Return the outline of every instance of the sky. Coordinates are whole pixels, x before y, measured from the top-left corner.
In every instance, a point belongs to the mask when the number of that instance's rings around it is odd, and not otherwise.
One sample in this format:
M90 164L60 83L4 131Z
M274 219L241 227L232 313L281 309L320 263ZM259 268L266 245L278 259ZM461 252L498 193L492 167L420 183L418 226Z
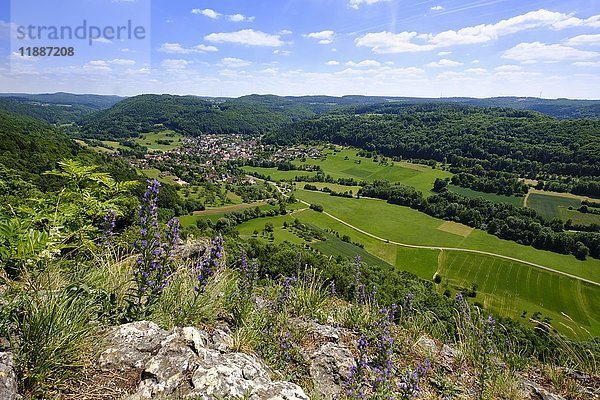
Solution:
M466 0L269 0L14 0L0 4L0 92L64 92L127 95L146 93L189 94L207 96L239 96L253 93L287 95L364 95L442 97L468 96L473 97L514 96L600 99L600 0ZM75 55L62 57L36 57L21 53L20 49L35 46L73 47ZM87 38L50 37L48 31L35 31L41 26L74 29L85 21ZM91 25L110 29L97 38L88 30ZM110 33L129 24L131 29L116 37ZM132 37L131 30L137 27L145 34ZM23 31L33 25L33 31Z

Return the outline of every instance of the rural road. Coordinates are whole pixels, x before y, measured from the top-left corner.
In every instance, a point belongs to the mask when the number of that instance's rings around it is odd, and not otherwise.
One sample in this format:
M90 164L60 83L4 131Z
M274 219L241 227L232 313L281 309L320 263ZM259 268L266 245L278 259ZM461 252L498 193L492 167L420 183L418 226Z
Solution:
M471 249L436 246L415 245L397 242L382 238L355 226L323 210L323 214L363 234L380 241L408 248L435 250L457 251L491 256L524 264L543 270L581 281L596 286L600 286L600 283L574 275L531 262L503 255L489 252ZM275 182L267 181L275 186L282 195L288 197ZM297 200L304 204L310 206L310 203L309 203L299 199Z

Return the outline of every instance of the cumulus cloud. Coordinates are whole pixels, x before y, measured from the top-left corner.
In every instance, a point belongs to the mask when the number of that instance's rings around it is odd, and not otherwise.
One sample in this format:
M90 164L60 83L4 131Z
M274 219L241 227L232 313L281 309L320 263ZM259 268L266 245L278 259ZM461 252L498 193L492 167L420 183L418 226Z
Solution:
M600 67L600 61L593 62L587 61L585 62L576 62L572 63L573 66L580 67Z
M335 60L329 60L331 61L327 61L325 64L329 66L336 66L340 64L341 63Z
M531 43L521 43L505 51L502 57L506 59L510 59L520 61L552 61L575 60L584 60L600 56L600 53L591 51L585 51L558 44L548 44L537 42Z
M309 33L302 36L312 39L318 40L319 45L320 44L330 44L332 43L334 38L335 32L331 30L323 30L325 31L315 32Z
M207 45L201 44L195 46L189 47L185 47L178 43L172 43L166 42L161 45L158 51L170 54L191 54L196 53L215 52L219 50L214 46Z
M284 42L280 39L280 35L273 35L251 29L246 29L235 32L221 33L213 33L205 36L204 39L210 42L217 43L230 43L251 46L279 47L284 45Z
M430 8L430 10L435 11L440 11L444 9L444 7L440 5L435 5Z
M219 13L214 10L210 9L201 9L195 8L197 9L192 9L191 13L194 14L200 14L212 19L216 19L220 18L222 14Z
M363 68L361 67L376 67L381 66L381 63L377 61L373 60L364 60L357 63L350 61L346 63L346 66Z
M253 63L252 62L245 60L237 58L232 57L229 57L221 59L221 64L227 67L234 68L239 68L251 65Z
M288 50L283 50L277 49L273 51L273 54L278 55L284 56L288 56L292 54L292 52Z
M438 48L459 45L486 43L504 36L535 28L548 28L554 30L560 30L577 26L600 27L600 14L584 19L578 18L573 15L541 9L510 18L491 24L483 24L467 27L457 30L448 30L436 34L430 33L405 32L395 33L385 31L381 32L372 32L356 39L355 44L359 47L367 47L376 53L393 53L427 51Z
M230 21L235 22L243 22L248 21L246 22L251 22L256 18L254 17L248 17L242 14L236 13L238 14L229 15L228 18Z
M448 59L442 59L436 62L431 62L427 64L426 63L426 67L440 68L441 67L454 67L463 65L463 63L461 62L456 61Z
M161 67L162 67L166 70L170 71L177 70L181 70L185 69L188 65L192 64L192 62L187 60L179 59L166 59L161 62Z
M588 35L579 35L568 39L563 42L567 45L574 46L585 46L600 45L600 34L590 34Z

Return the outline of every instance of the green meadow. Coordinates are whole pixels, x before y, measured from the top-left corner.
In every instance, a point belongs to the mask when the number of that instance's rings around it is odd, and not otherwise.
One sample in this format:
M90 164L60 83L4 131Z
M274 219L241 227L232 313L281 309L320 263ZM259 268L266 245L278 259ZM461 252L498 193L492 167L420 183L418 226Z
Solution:
M183 136L179 134L169 130L159 132L146 134L141 137L135 139L135 142L142 146L144 146L153 151L168 151L173 150L181 146L181 139ZM170 142L168 144L163 142Z
M548 194L532 193L528 196L527 206L533 209L542 216L547 219L551 219L556 217L561 218L561 209L568 209L568 207L572 207L577 208L581 205L581 201L579 199Z
M466 197L473 198L483 198L487 200L491 201L495 203L507 203L512 204L518 207L523 207L524 201L524 197L510 196L499 195L494 193L488 193L472 190L474 189L459 187L460 186L449 185L448 188L449 191Z

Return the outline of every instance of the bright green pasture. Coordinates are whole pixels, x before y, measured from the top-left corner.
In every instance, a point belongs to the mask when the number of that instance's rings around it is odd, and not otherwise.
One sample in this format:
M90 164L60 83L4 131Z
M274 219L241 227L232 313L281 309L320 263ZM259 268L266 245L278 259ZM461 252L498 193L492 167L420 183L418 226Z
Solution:
M487 200L491 201L495 203L509 203L514 205L518 207L523 207L524 197L511 196L507 196L491 193L487 193L473 190L469 188L465 188L452 185L448 186L449 191L469 198L483 198Z
M575 198L571 198L537 193L531 193L528 198L527 206L533 209L542 216L547 219L551 219L555 217L560 217L560 209L571 207L577 208L581 205L581 201Z
M432 189L435 178L441 178L442 179L453 176L449 172L437 169L433 169L427 166L405 162L393 162L388 159L388 165L383 165L378 162L374 162L372 158L360 157L356 155L358 150L354 149L344 149L334 154L332 153L327 154L325 159L308 159L303 163L299 161L293 162L297 165L308 164L321 166L325 174L331 175L334 179L343 178L353 178L359 181L362 180L370 181L379 180L387 180L393 182L399 182L407 185L412 186L426 194Z
M169 130L159 132L155 133L148 133L141 137L135 139L135 142L141 145L146 147L150 150L163 151L168 151L173 150L181 146L181 140L179 140L183 137L179 134ZM156 142L159 140L167 140L172 142L169 144L160 144Z
M289 171L280 171L276 168L267 168L259 167L245 166L241 168L248 174L253 174L258 173L267 176L271 177L271 180L277 181L286 180L292 180L296 177L312 176L316 176L316 172L295 170Z
M319 190L326 187L336 192L342 192L351 191L355 196L360 188L360 186L349 186L329 183L323 182L295 182L296 188L303 189L305 184L309 184L317 187Z
M150 169L147 169L139 170L142 174L151 179L156 179L160 182L166 183L178 186L178 184L175 179L177 178L171 175L161 175L161 171L157 169L153 168Z
M541 312L541 318L550 317L552 326L560 332L583 339L590 339L590 333L597 335L600 331L600 310L594 302L600 297L600 287L591 285L572 278L562 276L519 263L483 255L443 251L438 273L442 278L441 289L448 284L455 289L465 288L470 289L472 284L477 284L477 295L474 301L479 301L487 308L495 310L501 314L519 320L524 311L527 311L525 321L532 317L535 312Z
M559 210L561 220L566 221L571 219L574 224L581 225L590 225L595 223L600 225L600 214L584 213L580 212L577 210L569 210L568 208L560 207Z
M322 205L325 211L341 219L350 224L382 238L402 243L420 245L464 248L484 251L516 258L534 263L595 281L600 283L600 260L589 258L585 261L581 261L570 255L564 255L536 249L530 246L520 245L514 242L500 239L481 230L475 230L468 236L464 237L437 229L444 221L437 219L415 210L373 199L350 199L331 196L322 193L302 190L297 190L294 196L309 203L314 203Z

